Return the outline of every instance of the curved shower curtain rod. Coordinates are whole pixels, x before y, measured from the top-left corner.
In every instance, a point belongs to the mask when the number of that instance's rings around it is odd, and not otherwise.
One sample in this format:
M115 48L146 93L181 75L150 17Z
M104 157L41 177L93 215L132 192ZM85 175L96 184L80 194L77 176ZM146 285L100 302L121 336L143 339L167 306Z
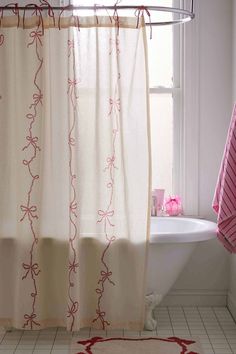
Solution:
M34 4L30 4L25 6L19 6L18 3L12 3L5 6L0 6L0 14L4 11L12 10L14 14L19 14L19 10L26 11L38 10L42 11L47 10L51 13L55 10L56 11L60 11L61 13L65 11L74 11L93 10L95 13L100 10L113 10L116 14L120 11L125 10L135 10L135 14L137 13L138 16L146 14L149 18L149 22L146 23L146 25L150 26L171 25L184 23L193 20L195 16L194 11L194 0L191 0L190 6L190 10L183 9L174 7L152 6L148 6L142 5L138 6L130 5L120 5L116 4L112 6L102 5L87 6L77 5L72 5L69 1L69 5L65 6L51 6L47 0L41 0L41 5ZM184 16L177 19L173 17L173 20L152 22L151 19L151 12L161 12L172 13L175 15Z

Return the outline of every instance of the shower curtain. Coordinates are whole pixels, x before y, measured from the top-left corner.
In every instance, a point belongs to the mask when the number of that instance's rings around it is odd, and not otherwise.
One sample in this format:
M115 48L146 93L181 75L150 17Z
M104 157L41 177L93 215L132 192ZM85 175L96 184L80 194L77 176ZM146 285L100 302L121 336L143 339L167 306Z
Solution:
M26 329L39 329L50 326L66 326L68 330L77 330L82 327L139 329L143 326L145 290L146 248L149 230L150 158L146 38L144 22L133 18L123 18L99 17L61 17L59 21L49 16L42 18L38 16L27 17L5 16L1 19L0 36L0 325Z

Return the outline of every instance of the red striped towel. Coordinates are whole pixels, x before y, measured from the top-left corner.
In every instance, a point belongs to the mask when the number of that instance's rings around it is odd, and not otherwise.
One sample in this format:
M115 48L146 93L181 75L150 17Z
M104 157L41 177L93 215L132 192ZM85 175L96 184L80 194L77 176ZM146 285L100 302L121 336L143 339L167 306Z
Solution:
M213 207L218 215L217 222L218 226L217 235L219 239L224 245L227 250L233 253L236 253L236 104L235 104L228 133L227 139L224 152L217 183L214 197L213 202Z

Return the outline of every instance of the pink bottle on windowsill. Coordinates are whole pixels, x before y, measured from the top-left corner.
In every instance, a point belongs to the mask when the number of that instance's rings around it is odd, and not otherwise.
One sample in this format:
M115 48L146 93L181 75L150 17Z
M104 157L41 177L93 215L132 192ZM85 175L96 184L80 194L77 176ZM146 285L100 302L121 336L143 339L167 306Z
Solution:
M165 190L163 189L154 189L152 193L153 200L155 197L155 215L158 216L162 216L163 214L164 195Z

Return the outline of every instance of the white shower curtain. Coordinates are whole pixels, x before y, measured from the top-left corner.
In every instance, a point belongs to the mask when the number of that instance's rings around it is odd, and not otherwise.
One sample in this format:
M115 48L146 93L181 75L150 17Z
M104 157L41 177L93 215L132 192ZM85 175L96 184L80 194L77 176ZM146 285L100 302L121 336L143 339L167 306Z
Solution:
M137 19L119 18L119 24L109 17L88 17L79 19L80 30L73 25L79 20L73 17L60 19L61 29L53 28L53 18L44 18L44 27L38 25L39 17L28 18L17 27L17 16L3 17L0 32L0 325L29 329L38 329L50 326L65 326L70 330L76 330L82 327L140 329L143 323L144 311L146 250L149 227L150 164L147 68L145 28L141 20L137 29Z

